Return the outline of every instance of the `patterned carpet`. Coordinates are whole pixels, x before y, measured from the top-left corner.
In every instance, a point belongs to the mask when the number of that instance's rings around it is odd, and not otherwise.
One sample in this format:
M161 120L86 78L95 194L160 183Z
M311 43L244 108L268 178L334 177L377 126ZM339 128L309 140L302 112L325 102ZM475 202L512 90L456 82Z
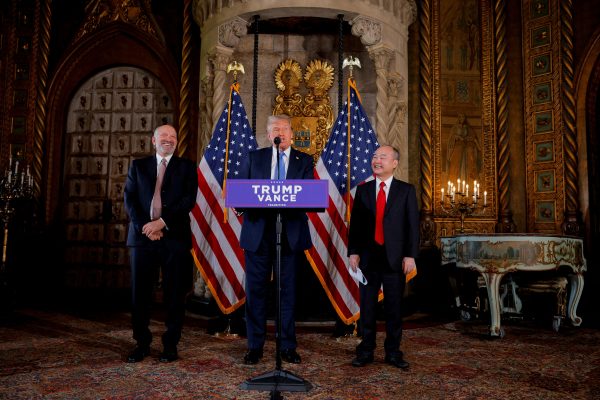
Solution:
M298 365L283 364L283 368L309 381L314 387L307 393L282 393L288 399L600 399L600 329L562 327L558 334L548 327L522 322L505 325L506 335L503 339L489 340L484 322L461 322L439 323L414 318L406 322L403 349L411 367L409 371L401 371L383 363L381 347L373 364L359 369L350 365L357 338L333 339L331 326L299 327L299 351L304 361ZM219 338L206 334L206 320L189 317L179 349L181 360L170 364L158 363L160 346L155 339L150 357L137 364L124 364L123 359L132 346L128 314L121 312L83 314L22 309L0 325L0 399L152 399L175 398L218 399L268 399L268 392L242 390L240 386L244 381L274 368L274 341L269 339L264 360L256 366L245 366L240 361L245 350L245 340ZM158 338L163 329L160 321L153 320L151 329ZM379 334L378 345L383 345L383 334Z

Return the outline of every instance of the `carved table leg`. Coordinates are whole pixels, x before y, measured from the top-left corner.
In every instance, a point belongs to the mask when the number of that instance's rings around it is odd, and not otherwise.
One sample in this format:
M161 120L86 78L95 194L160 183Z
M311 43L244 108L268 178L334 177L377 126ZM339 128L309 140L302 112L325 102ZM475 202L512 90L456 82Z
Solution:
M574 274L569 276L570 282L570 291L568 305L568 316L573 326L578 326L582 323L582 319L576 315L578 304L583 290L584 284L584 279L582 274Z
M504 334L504 330L501 327L499 292L499 287L503 274L489 273L482 273L486 283L490 309L490 336L503 338Z

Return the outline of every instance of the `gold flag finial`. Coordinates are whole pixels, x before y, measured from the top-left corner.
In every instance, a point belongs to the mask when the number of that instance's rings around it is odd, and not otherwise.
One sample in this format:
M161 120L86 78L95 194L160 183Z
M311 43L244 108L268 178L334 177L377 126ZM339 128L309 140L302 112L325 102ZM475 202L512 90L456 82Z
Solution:
M245 73L243 64L239 63L235 60L233 61L227 65L227 70L225 71L229 74L232 70L233 72L234 81L237 81L237 78L238 72L243 74Z
M352 78L353 76L353 67L355 66L359 68L361 68L360 60L356 57L350 56L346 58L345 58L342 65L342 69L349 67L349 77Z

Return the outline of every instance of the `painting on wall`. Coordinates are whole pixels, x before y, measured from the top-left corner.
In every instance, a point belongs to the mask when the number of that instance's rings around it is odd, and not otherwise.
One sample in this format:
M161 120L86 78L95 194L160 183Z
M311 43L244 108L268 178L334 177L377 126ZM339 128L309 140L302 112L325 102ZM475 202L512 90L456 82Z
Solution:
M535 188L536 192L542 193L553 192L555 191L555 179L554 170L545 170L541 171L535 171L535 180L536 184Z
M543 25L545 26L538 27L531 30L531 47L533 48L540 47L545 45L549 45L551 41L551 30L550 25Z
M442 107L441 143L442 173L442 182L460 180L473 181L481 181L483 158L481 120L482 106L480 18L477 0L440 2L441 24L440 70L442 82L440 96Z
M552 99L551 82L545 82L533 86L533 104L536 105L548 103L552 103Z
M542 142L535 142L534 146L535 162L550 162L554 161L554 150L553 141L544 141Z
M536 201L536 222L543 223L555 223L555 201Z
M532 62L532 74L534 77L546 74L552 72L551 56L550 53L546 53L533 57Z
M531 3L531 17L532 19L544 17L549 15L550 10L549 9L549 5L548 0L533 0Z
M552 111L545 111L543 112L539 112L534 114L535 124L535 128L534 133L538 134L550 132L553 130L553 124Z

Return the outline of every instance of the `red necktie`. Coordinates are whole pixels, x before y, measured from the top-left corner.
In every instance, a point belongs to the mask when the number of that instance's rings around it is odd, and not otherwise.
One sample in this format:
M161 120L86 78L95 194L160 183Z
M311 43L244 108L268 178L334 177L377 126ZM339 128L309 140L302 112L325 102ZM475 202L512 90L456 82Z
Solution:
M385 186L385 182L381 182L379 191L377 196L376 205L376 214L375 237L375 242L381 245L385 244L384 243L384 237L383 220L386 202Z

